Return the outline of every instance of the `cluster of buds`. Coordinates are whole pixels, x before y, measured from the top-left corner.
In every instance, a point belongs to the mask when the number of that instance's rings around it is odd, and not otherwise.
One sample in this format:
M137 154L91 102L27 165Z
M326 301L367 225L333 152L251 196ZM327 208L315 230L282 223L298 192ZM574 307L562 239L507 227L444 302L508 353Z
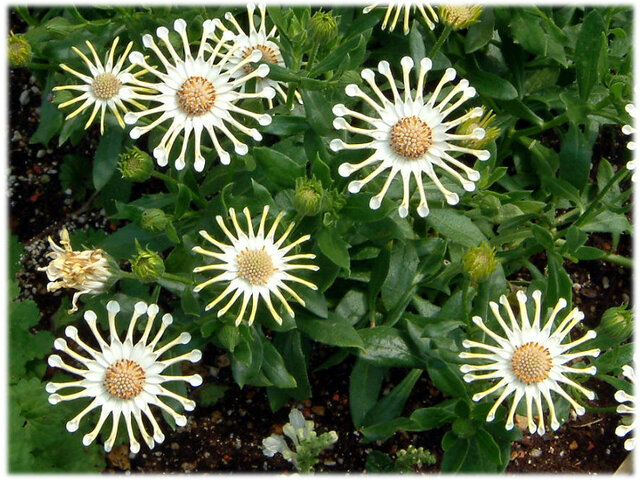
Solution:
M270 458L279 452L288 461L292 463L299 472L305 473L312 472L314 466L317 462L320 452L334 444L339 438L334 430L318 436L314 430L314 421L305 420L301 412L293 407L289 415L289 422L283 426L282 431L293 443L293 449L291 449L282 435L273 434L263 440L263 453Z

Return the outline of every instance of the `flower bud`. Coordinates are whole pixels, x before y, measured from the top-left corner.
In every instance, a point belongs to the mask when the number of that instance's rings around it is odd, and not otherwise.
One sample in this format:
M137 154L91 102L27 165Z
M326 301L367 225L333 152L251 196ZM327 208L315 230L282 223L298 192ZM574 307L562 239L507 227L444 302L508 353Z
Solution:
M158 253L146 248L142 249L136 240L137 254L130 260L132 272L141 282L148 283L156 281L165 273L165 266L162 259Z
M149 179L154 168L153 161L149 155L135 146L128 149L120 155L120 160L118 164L118 168L122 175L122 177L135 182L143 182Z
M321 212L323 208L323 203L324 194L321 182L314 177L310 179L297 178L293 202L294 207L298 213L307 216L314 216Z
M483 139L470 138L464 139L460 144L466 148L479 149L483 148L497 138L501 134L501 129L494 125L496 116L491 109L479 118L469 118L460 125L456 130L456 134L461 135L467 135L471 136L474 131L478 128L484 129L485 133Z
M166 228L169 222L168 218L163 210L156 208L153 208L144 210L141 216L140 223L141 228L146 231L153 233L163 232Z
M326 44L333 40L336 36L338 31L338 27L336 19L330 12L317 11L310 19L308 25L308 38L311 42L322 45Z
M8 47L7 54L10 66L13 67L24 67L30 63L32 56L32 49L29 43L24 36L20 34L16 35L11 32L8 42Z
M609 308L603 315L599 325L596 329L599 337L606 337L618 343L626 340L632 335L633 331L632 311L628 309L626 304L621 305L621 306Z
M466 28L477 22L482 12L482 6L472 6L452 5L450 6L444 6L440 7L439 12L440 18L442 22L450 26L454 30L458 30Z
M490 247L488 243L484 242L477 246L467 251L463 257L463 269L471 278L474 283L477 283L488 278L496 268L498 263L495 257L495 249Z

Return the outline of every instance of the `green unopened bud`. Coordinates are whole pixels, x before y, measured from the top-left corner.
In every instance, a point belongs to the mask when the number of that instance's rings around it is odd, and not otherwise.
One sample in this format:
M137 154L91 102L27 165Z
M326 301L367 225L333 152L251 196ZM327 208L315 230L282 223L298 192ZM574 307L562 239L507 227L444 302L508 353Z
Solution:
M296 186L293 201L294 207L298 213L307 216L314 216L321 212L323 208L323 203L324 193L321 182L314 177L310 179L302 178L296 178Z
M338 25L336 20L330 12L317 11L311 18L308 25L308 39L312 42L321 45L328 43L336 37L338 30Z
M156 233L163 232L166 228L169 222L168 218L163 210L156 208L152 208L144 211L141 216L140 223L141 228L149 232Z
M454 30L458 30L466 28L477 22L482 12L482 6L468 6L454 5L452 6L444 6L440 7L439 12L440 18L442 22L450 26Z
M146 283L157 281L165 272L165 266L163 261L159 254L147 248L142 249L136 240L137 251L136 255L130 260L132 272L141 282Z
M27 65L30 63L32 56L32 49L29 43L24 36L20 34L16 35L11 32L8 42L8 48L7 52L9 63L11 67L22 67Z
M460 144L466 148L481 149L497 138L501 134L501 129L494 125L496 116L491 109L481 117L469 118L462 123L456 130L456 134L461 135L469 135L471 138L464 139ZM482 139L473 138L473 132L479 128L484 129L484 135Z
M472 281L476 283L486 279L492 274L497 267L498 263L495 257L495 249L490 247L488 243L484 242L477 246L467 251L463 258L463 269L470 276Z
M120 160L118 164L118 168L122 175L122 177L135 182L143 182L149 179L154 168L153 160L151 158L147 153L134 146L128 149L120 155Z
M600 323L596 330L598 334L598 337L606 337L618 343L627 339L633 334L633 328L632 311L628 309L626 303L618 307L609 308L603 315Z

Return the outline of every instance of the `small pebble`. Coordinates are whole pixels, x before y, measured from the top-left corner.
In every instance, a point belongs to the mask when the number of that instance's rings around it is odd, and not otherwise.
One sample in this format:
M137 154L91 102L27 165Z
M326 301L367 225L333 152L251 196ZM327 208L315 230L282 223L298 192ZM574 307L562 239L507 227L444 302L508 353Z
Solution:
M541 449L537 448L535 448L530 452L530 456L535 458L538 457L542 455L542 453Z
M578 447L578 445L576 441L574 440L570 443L569 448L571 450L576 450Z
M28 104L30 99L29 90L24 90L21 94L19 98L19 101L21 105L25 105Z
M604 289L608 289L610 286L610 282L608 278L609 277L604 276L602 279L602 285Z

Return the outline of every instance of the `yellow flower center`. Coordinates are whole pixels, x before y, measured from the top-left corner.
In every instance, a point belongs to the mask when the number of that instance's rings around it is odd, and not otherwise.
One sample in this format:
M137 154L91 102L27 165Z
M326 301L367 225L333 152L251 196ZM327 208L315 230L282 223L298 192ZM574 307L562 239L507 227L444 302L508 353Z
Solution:
M432 130L427 123L414 116L410 116L401 119L391 128L389 141L392 149L399 155L408 159L416 159L421 157L430 149L433 144L433 135Z
M262 60L268 63L276 64L278 60L277 58L277 54L274 49L268 46L261 44L246 48L242 53L242 59L246 58L256 49L262 52ZM251 73L254 69L253 63L248 63L244 66L244 70L246 74Z
M244 279L252 285L265 285L271 277L275 269L270 255L263 248L258 250L246 249L237 255L236 259L238 267L238 276Z
M212 83L206 79L200 76L191 76L186 80L178 90L176 94L178 103L182 110L191 115L201 115L210 111L214 106L216 98L216 90Z
M105 390L112 396L124 400L130 400L138 396L144 387L146 376L144 371L139 363L126 359L120 359L107 368L104 380L104 384Z
M113 73L106 72L96 76L93 81L91 87L95 96L101 100L109 100L118 94L121 86L120 82Z
M537 383L542 381L549 377L549 373L552 365L552 360L548 349L537 343L533 342L529 342L517 348L513 354L511 361L512 369L517 378L528 385Z

